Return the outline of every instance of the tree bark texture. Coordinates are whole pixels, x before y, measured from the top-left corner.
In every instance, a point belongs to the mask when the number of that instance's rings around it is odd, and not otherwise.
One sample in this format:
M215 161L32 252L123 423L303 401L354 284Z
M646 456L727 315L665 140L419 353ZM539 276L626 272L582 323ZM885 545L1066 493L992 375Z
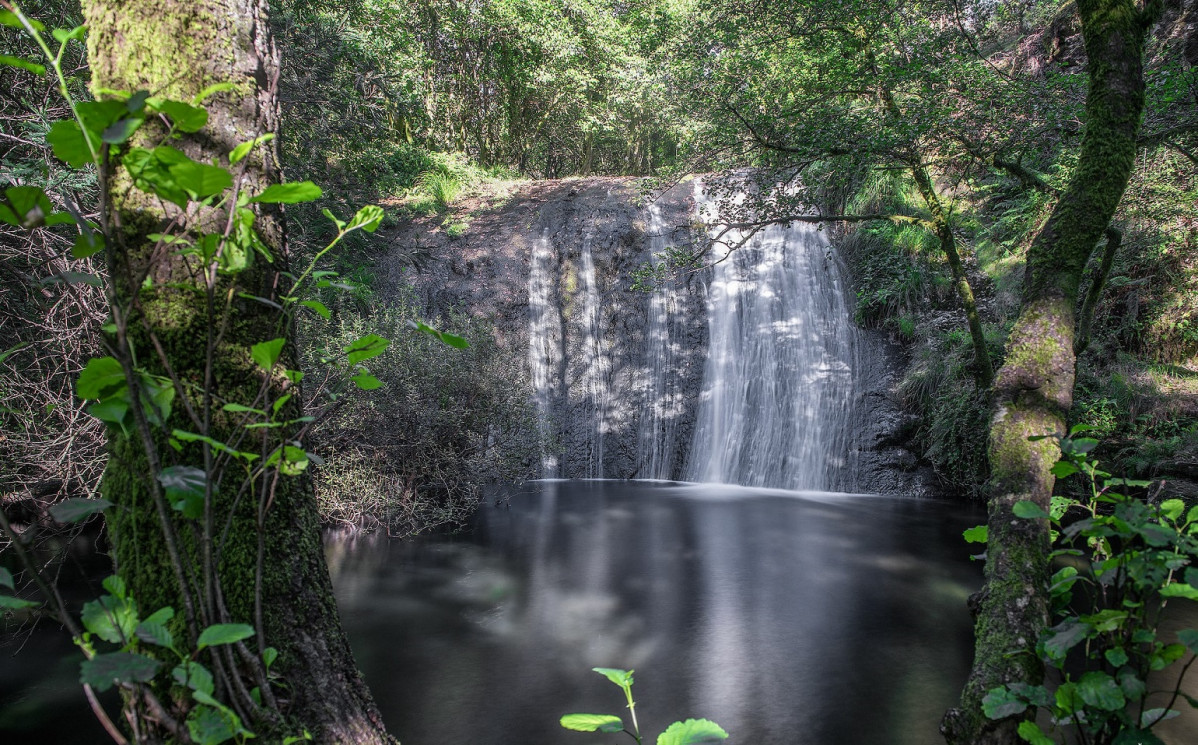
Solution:
M153 434L155 448L147 449L136 435L112 435L102 494L117 505L108 513L117 568L145 616L168 604L177 610L176 637L195 639L196 629L213 622L260 623L264 636L250 642L253 653L271 645L281 652L272 670L283 678L281 732L257 732L267 742L308 730L322 743L393 743L354 662L341 627L323 554L318 515L310 484L303 478L258 479L253 489L239 493L244 476L234 465L213 488L203 520L190 521L162 505L153 481L159 469L173 465L195 466L211 474L213 455L192 442L175 451L165 434L173 428L197 430L179 397L167 427ZM276 430L245 431L236 416L220 410L225 401L252 405L263 391L265 372L250 359L249 346L289 334L280 328L278 310L244 296L277 297L286 260L281 212L260 209L255 226L275 258L272 265L259 258L244 273L218 279L214 290L175 252L152 251L155 242L147 238L179 215L176 207L135 191L111 167L107 200L116 240L110 257L116 292L113 311L128 318L128 346L142 368L181 380L210 438L269 453L281 440ZM269 33L266 0L84 0L93 90L149 91L153 95L186 102L211 85L231 82L233 89L207 98L208 124L198 132L171 143L199 163L222 162L235 145L277 129L277 53ZM240 188L257 192L279 177L273 142L231 170ZM223 224L229 216L209 210L192 216L202 227ZM153 143L163 135L162 127L148 121L135 144ZM292 384L277 374L266 383L276 397ZM237 657L212 657L213 665L239 666ZM295 351L289 342L281 360L295 368ZM270 499L260 515L260 498Z
M1028 499L1047 511L1055 480L1049 471L1060 455L1054 440L1028 441L1030 435L1064 435L1075 379L1074 339L1079 288L1088 259L1113 216L1132 172L1144 99L1142 59L1147 33L1159 14L1159 4L1140 9L1133 0L1078 0L1088 65L1086 124L1078 165L1064 193L1028 252L1021 312L1008 340L1006 358L996 380L989 450L991 475L985 586L970 602L975 612L975 661L959 707L947 713L941 729L950 745L1013 745L1022 741L1016 732L1020 717L991 722L982 712L982 700L990 689L1015 681L1040 682L1043 670L1034 648L1047 620L1047 556L1049 541L1047 521L1015 518L1013 504Z

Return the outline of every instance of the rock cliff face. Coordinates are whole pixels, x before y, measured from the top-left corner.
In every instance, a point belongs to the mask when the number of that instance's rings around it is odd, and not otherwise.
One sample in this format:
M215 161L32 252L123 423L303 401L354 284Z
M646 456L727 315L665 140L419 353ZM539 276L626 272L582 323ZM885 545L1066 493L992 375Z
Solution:
M690 184L680 184L650 205L638 196L632 180L596 178L532 183L521 187L501 204L466 202L458 212L470 211L467 230L453 238L444 227L452 221L442 217L416 219L392 236L393 253L379 266L386 281L414 286L430 318L462 312L491 320L499 343L527 352L528 365L520 373L538 407L544 431L542 475L569 478L685 478L708 356L708 293L712 269L674 274L652 292L633 289L635 271L649 265L669 246L689 250L696 242L694 191ZM835 488L859 491L927 495L935 491L930 475L902 445L908 422L890 395L900 357L883 338L861 334L851 413L853 435L842 460L849 466Z

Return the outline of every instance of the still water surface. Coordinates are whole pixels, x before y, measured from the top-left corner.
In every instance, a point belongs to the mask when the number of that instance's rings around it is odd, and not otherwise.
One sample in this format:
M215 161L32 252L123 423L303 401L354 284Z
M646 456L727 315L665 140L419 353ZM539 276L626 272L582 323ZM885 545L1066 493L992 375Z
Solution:
M728 486L602 481L535 482L484 508L469 532L406 544L368 538L332 540L328 548L338 598L353 647L390 728L405 745L557 745L631 742L626 736L573 733L560 729L557 718L568 712L624 713L622 693L590 667L634 668L639 721L649 743L675 718L706 717L717 721L744 745L922 745L941 742L936 726L945 709L955 703L972 655L971 623L964 601L981 584L981 562L971 562L961 531L985 519L981 510L959 504L840 494L805 494Z

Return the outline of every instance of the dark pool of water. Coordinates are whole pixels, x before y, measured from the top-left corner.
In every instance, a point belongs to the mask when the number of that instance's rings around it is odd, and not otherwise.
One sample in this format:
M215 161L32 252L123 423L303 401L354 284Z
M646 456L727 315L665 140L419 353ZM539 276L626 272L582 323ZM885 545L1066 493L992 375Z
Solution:
M981 583L981 563L971 562L960 531L983 520L982 512L959 504L847 495L808 495L734 487L569 480L535 484L482 511L472 532L405 545L378 540L329 544L329 554L345 622L363 671L391 729L405 745L559 745L619 742L626 736L567 733L556 722L568 712L624 713L621 691L590 670L593 666L634 668L639 719L648 743L675 718L708 717L732 733L731 742L758 745L920 745L941 741L936 728L943 711L955 702L972 654L971 623L964 601Z
M578 481L534 483L483 509L470 532L401 544L378 537L331 538L326 547L344 620L356 654L389 727L405 745L605 745L632 741L621 735L590 735L560 730L557 719L566 712L625 713L620 690L589 670L596 666L635 668L638 713L648 743L674 718L708 717L723 725L741 745L920 745L942 742L936 728L944 709L955 702L972 654L971 626L964 600L980 584L981 570L959 533L984 519L980 510L962 504L848 495L808 495L720 486ZM45 626L34 635L11 638L0 650L0 743L93 744L107 741L88 710L77 682L78 658L65 635ZM1198 721L1189 716L1160 727L1167 743L1198 742Z

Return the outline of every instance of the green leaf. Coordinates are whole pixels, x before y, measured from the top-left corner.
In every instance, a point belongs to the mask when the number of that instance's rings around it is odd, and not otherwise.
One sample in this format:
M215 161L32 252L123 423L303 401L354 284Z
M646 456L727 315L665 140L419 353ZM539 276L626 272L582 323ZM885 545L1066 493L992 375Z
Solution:
M126 386L126 380L123 368L115 358L111 357L91 358L81 372L76 383L76 393L79 398L85 400L99 399L105 397Z
M1159 708L1148 709L1141 714L1140 725L1143 729L1147 730L1159 723L1179 716L1181 712L1163 707Z
M239 722L234 722L232 713L210 705L201 705L194 708L187 717L188 732L192 741L198 745L218 745L227 742L237 736L239 729Z
M361 208L354 216L349 223L347 230L359 228L367 232L372 233L379 227L384 216L383 209L375 205L368 205Z
M209 646L231 644L249 638L255 635L253 627L246 624L214 624L203 630L197 642L197 651Z
M88 147L88 142L76 121L72 119L55 122L46 135L46 141L51 145L54 155L72 167L77 169L94 162L92 152ZM98 151L99 143L96 138L92 138L93 147Z
M703 719L688 719L682 722L674 722L657 738L657 745L698 745L717 742L728 738L728 734L717 724L709 720Z
M1185 508L1185 503L1180 499L1170 499L1161 503L1160 508L1161 514L1171 520L1176 521L1181 515Z
M167 623L174 618L175 614L173 607L168 606L164 606L144 620L145 622L163 624Z
M1053 660L1063 660L1068 650L1075 646L1086 638L1091 631L1091 627L1087 624L1069 621L1064 621L1046 632L1043 644L1045 653Z
M207 483L207 474L201 469L189 466L172 466L162 470L158 478L172 507L189 519L199 519L203 516Z
M126 142L132 135L142 124L144 120L142 117L131 117L129 118L121 119L105 128L101 134L101 140L106 143L113 144L120 144Z
M43 75L45 72L45 66L22 58L0 54L0 65L5 65L26 70L37 75Z
M105 240L103 234L97 231L87 230L76 237L72 251L72 258L81 259L89 257L101 251L105 248Z
M329 309L321 302L314 300L302 300L299 304L313 310L324 319L328 320L331 316Z
M89 685L98 692L102 692L112 687L115 683L128 682L149 682L161 667L158 661L140 654L124 652L97 655L93 659L84 661L80 667L80 683Z
M7 187L4 191L4 202L0 203L0 221L29 230L46 225L48 216L54 214L48 197L41 188L30 186Z
M146 643L169 649L173 648L174 645L173 636L164 623L148 620L143 621L136 627L135 632L136 637Z
M194 200L201 201L211 196L216 195L233 186L232 177L228 170L222 167L209 165L189 160L187 162L171 165L168 170L174 178L174 183L180 188L189 193Z
M209 114L204 108L177 101L157 99L148 99L147 106L169 117L174 124L175 128L182 132L191 133L197 132L205 126L208 120Z
M125 425L125 421L129 413L129 401L127 396L109 398L90 405L86 410L91 415L102 421L115 427L127 435L127 429Z
M1183 597L1192 600L1198 600L1198 589L1186 583L1179 582L1175 582L1164 586L1160 590L1161 597Z
M16 14L8 10L0 10L0 25L2 25L22 30L25 28L20 19ZM31 18L26 17L26 20L32 28L39 32L45 32L45 27L41 22Z
M1023 500L1014 504L1012 510L1013 514L1017 517L1028 519L1045 519L1049 517L1048 513L1043 510L1040 506L1031 501Z
M1190 629L1184 629L1177 633L1178 640L1189 649L1191 653L1198 654L1198 630Z
M560 723L562 727L573 731L592 732L596 731L608 733L620 732L625 728L621 718L613 715L576 713L565 715L560 718Z
M630 687L633 683L633 670L624 670L620 669L596 667L591 669L595 672L605 676L609 680L616 685L622 688Z
M966 542L973 543L978 543L985 544L988 540L988 525L978 525L966 530L962 534Z
M56 504L51 507L49 511L51 515L56 521L66 524L79 522L95 514L102 512L114 504L104 499L70 498Z
M0 587L4 587L11 591L15 591L15 587L14 578L10 570L5 567L0 566Z
M188 660L176 666L172 671L171 676L175 682L192 690L205 692L210 695L215 691L214 679L211 673L204 665L192 660Z
M105 641L116 644L124 644L132 638L139 621L135 607L130 603L110 595L105 595L84 605L81 614L81 620L86 629Z
M360 373L350 378L359 389L366 391L374 390L379 388L383 385L381 381L375 377L367 373Z
M259 136L253 140L242 143L238 145L230 152L229 159L230 165L234 165L246 157L255 146L274 140L274 133L269 133Z
M173 401L176 394L174 386L169 379L149 375L142 373L140 377L143 400L143 411L148 421L157 426L164 426L171 414Z
M1034 722L1030 721L1024 721L1019 724L1017 733L1024 741L1034 745L1055 745L1053 740L1046 736L1042 729Z
M40 603L7 595L0 595L0 608L4 608L14 610L19 610L40 605Z
M277 338L272 340L256 344L251 347L251 356L256 363L265 370L270 371L274 366L280 356L285 343L284 338Z
M379 355L389 347L390 341L374 334L368 334L354 342L345 349L348 361L351 365L356 364Z
M1126 699L1123 692L1113 678L1108 674L1098 671L1092 671L1084 674L1077 684L1077 691L1082 700L1089 706L1108 711L1117 711L1123 709L1126 704Z
M262 650L262 657L264 666L268 672L271 666L277 658L279 653L277 649L273 647L268 647Z
M989 690L983 700L983 712L990 719L1001 719L1024 712L1028 707L1028 703L1022 698L1004 686Z
M234 84L230 82L222 82L208 86L193 98L192 103L198 106L209 97L218 93L236 90Z
M1113 648L1105 650L1104 656L1108 663L1114 667L1119 668L1127 664L1129 658L1126 652L1121 648Z
M344 230L346 226L345 222L338 219L328 208L322 209L322 214L333 222L337 227L339 231Z
M469 347L469 343L463 338L446 332L442 332L420 321L409 320L408 325L417 330L438 339L443 343L452 347L463 349Z
M117 574L111 574L104 578L101 583L102 587L115 597L123 601L128 601L128 596L127 587L125 581Z
M249 461L257 460L258 455L254 453L238 451L224 443L213 438L179 429L174 429L172 432L172 437L181 442L200 442L206 444L215 449L243 459Z
M290 204L308 202L318 199L322 194L320 187L309 181L281 184L275 184L268 187L259 195L250 199L250 203L275 203Z
M281 473L288 476L297 476L305 470L310 464L310 459L307 453L301 448L290 445L286 445L274 450L267 459L265 465L268 467L277 465Z
M1079 470L1075 465L1067 461L1057 461L1051 469L1051 473L1058 478L1065 478L1078 472Z
M71 40L81 40L84 38L87 28L84 24L70 29L56 28L52 30L52 36L61 44L65 44Z

